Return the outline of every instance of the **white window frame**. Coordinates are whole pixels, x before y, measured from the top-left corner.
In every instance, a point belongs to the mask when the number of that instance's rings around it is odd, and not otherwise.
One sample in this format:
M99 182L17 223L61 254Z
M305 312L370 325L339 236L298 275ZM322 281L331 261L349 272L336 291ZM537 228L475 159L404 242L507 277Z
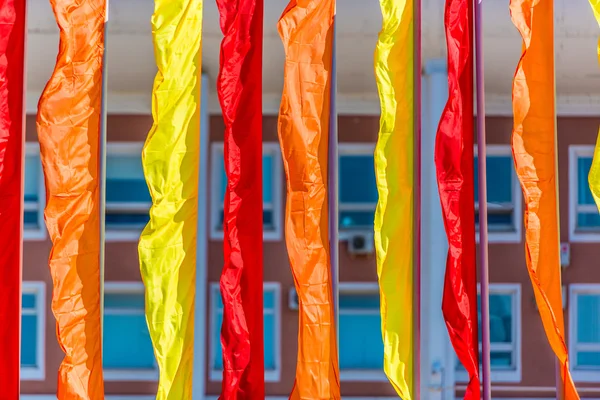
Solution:
M141 158L144 142L109 142L107 145L107 155L115 156L135 156ZM105 239L107 242L122 241L138 241L144 228L136 229L111 229L110 226L106 225ZM137 210L142 208L146 208L149 210L151 206L151 202L147 203L140 202L138 203L129 202L121 203L115 203L106 201L106 210L107 212L114 208L124 210L128 209L133 210Z
M103 372L105 381L158 381L159 375L159 370L155 359L155 367L152 369L142 370L103 368ZM144 297L145 291L144 286L142 282L121 282L107 281L104 285L104 294L140 294Z
M36 360L37 367L25 367L21 366L20 371L22 381L45 381L45 344L46 322L46 286L45 282L39 281L24 281L22 284L22 294L31 294L35 295L36 300L34 313L37 317L37 322L36 343L37 347ZM25 315L24 311L22 310L23 315Z
M340 367L340 380L347 382L385 382L388 380L383 369L383 359L380 369L376 370L372 370L368 369L364 370L345 370ZM379 295L379 286L377 282L339 282L339 291L340 295L347 294L375 294ZM360 313L369 314L380 315L380 309L375 310L360 310ZM340 307L339 311L340 315L346 313Z
M279 144L275 142L265 142L263 145L263 155L269 154L273 156L273 174L272 181L273 185L272 190L273 203L270 206L273 212L273 230L263 230L263 241L280 241L282 238L283 213L282 202L282 158ZM223 155L224 151L224 146L223 142L213 142L211 145L211 159L210 190L211 194L210 203L210 239L216 241L223 241L223 230L219 228L219 224L220 214L223 207L223 203L220 198L220 190L217 190L221 177L220 173L223 167L219 163L219 155Z
M569 145L569 178L568 182L569 188L569 241L576 243L596 243L600 242L600 230L597 232L582 232L577 230L577 213L582 209L590 211L598 212L596 205L578 205L578 181L579 177L577 165L578 159L582 157L593 157L594 153L594 145ZM587 175L585 178L587 183Z
M39 163L39 171L37 189L38 205L26 202L23 202L24 210L31 211L38 210L38 227L32 228L24 227L23 232L23 239L27 241L36 241L45 240L47 236L47 231L44 218L44 210L46 202L46 194L44 178L44 173L41 162L39 144L36 142L26 142L25 147L25 152L26 156L36 156ZM27 173L24 167L24 174Z
M265 370L265 382L279 382L281 379L282 359L281 352L281 320L282 316L281 301L281 287L279 282L263 282L263 291L272 291L274 294L274 308L273 313L275 317L274 320L275 370ZM220 337L214 338L212 335L217 322L216 314L216 307L220 295L220 286L218 282L210 282L209 326L209 356L208 360L209 380L212 382L222 382L223 370L218 370L213 368L213 361L215 358L215 346L220 346ZM217 343L213 342L217 339Z
M522 239L523 211L523 205L522 207L523 197L521 187L514 166L511 168L512 190L512 201L514 220L514 231L492 231L488 229L488 239L489 243L520 243ZM512 149L510 145L488 144L486 147L486 156L509 156L512 160ZM478 158L478 149L476 145L474 148L474 156ZM479 243L479 230L477 227L476 232L476 242ZM475 205L475 209L479 210L478 201ZM488 204L488 211L490 207Z
M345 156L369 156L374 157L374 153L376 144L371 142L369 143L363 142L361 143L340 143L338 146L338 158ZM338 213L345 211L375 211L377 203L376 201L374 209L370 204L364 203L360 204L342 204L340 193L339 192L340 188L338 184L338 193L334 194L338 197ZM351 240L354 236L372 232L374 228L373 224L369 229L361 228L343 230L338 228L340 241L346 241Z
M514 316L513 333L515 340L514 346L510 344L491 343L490 351L514 351L515 357L515 369L511 370L505 370L491 369L491 383L519 383L522 379L522 330L521 326L522 312L522 301L521 284L515 283L494 283L489 285L489 295L504 294L512 295L512 312ZM455 379L457 383L468 383L468 374L463 369L455 370ZM480 292L480 286L478 283L478 295ZM481 343L479 347L481 353ZM455 356L455 362L458 362Z
M585 382L596 383L600 381L600 368L597 370L592 370L578 369L577 364L577 350L600 351L600 344L577 344L577 319L578 295L585 294L591 294L600 296L600 284L571 284L569 287L569 332L568 336L569 340L569 354L571 362L571 371L574 382Z

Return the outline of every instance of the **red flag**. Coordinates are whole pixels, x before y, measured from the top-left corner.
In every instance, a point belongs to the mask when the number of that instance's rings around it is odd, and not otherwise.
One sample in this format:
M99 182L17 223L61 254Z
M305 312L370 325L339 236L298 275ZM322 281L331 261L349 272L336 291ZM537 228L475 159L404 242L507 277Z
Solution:
M449 244L442 308L451 341L459 359L469 373L469 382L464 399L480 399L478 335L476 262L475 243L474 175L473 90L473 0L447 0L445 11L445 28L447 37L449 98L441 118L437 133L435 149L435 160L439 190L445 226Z
M0 385L3 399L19 399L20 341L20 307L21 263L22 257L23 193L22 183L24 154L23 115L25 25L25 0L0 0L0 277L0 322L11 329L0 329Z
M227 184L224 205L224 264L220 285L224 308L221 342L223 351L223 364L222 399L264 399L263 299L262 242L263 233L262 170L262 76L263 0L217 0L220 16L220 22L224 37L221 47L220 70L217 82L217 89L225 125L224 155Z

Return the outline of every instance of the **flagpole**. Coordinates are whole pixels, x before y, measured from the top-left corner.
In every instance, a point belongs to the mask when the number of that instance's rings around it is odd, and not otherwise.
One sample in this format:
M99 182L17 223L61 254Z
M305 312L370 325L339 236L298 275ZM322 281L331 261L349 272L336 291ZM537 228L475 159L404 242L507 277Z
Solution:
M414 266L413 270L414 290L414 303L416 311L414 315L414 345L413 349L414 379L413 387L414 397L417 400L421 398L421 336L421 224L421 138L422 134L421 123L421 109L422 87L421 72L422 68L421 31L421 18L422 0L414 0L413 25L414 39L413 59L414 111L413 115L414 133L414 221L413 233L414 243Z
M480 270L481 321L482 337L482 370L483 400L491 400L490 363L490 339L489 288L488 253L488 227L486 167L486 143L485 120L484 73L483 36L482 0L475 0L475 49L477 105L477 124L479 187L479 230Z

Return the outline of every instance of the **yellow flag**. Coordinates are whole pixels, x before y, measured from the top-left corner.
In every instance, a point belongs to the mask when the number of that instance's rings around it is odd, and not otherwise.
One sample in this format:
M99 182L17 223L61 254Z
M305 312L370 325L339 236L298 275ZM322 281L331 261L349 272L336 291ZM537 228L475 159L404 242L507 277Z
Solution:
M589 173L588 180L591 192L593 196L597 206L600 210L600 130L599 133L595 149L591 168ZM591 4L596 20L600 26L600 0L590 0L590 6ZM600 63L600 40L599 40L597 48L598 57Z
M382 332L384 345L384 370L401 399L411 400L413 396L413 239L413 193L414 189L413 168L413 91L414 87L413 60L413 0L380 0L384 26L380 32L375 53L375 70L381 106L380 130L374 158L379 199L375 216L375 238L381 305Z
M142 162L153 203L150 213L150 221L142 233L139 245L139 252L142 276L146 289L146 316L160 372L157 400L183 400L192 398L193 344L198 185L200 111L202 0L155 0L155 9L152 19L152 26L156 61L158 69L153 88L152 110L154 122L142 152Z

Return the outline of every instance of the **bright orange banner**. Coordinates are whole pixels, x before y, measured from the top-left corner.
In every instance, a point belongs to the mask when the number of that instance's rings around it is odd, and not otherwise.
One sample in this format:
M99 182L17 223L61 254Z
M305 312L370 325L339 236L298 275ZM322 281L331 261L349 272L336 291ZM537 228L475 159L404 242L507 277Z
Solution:
M53 285L52 309L57 321L57 338L66 356L59 369L57 396L59 400L104 400L101 342L100 279L99 153L102 91L102 72L104 45L105 0L52 0L51 4L60 29L60 46L55 69L39 101L37 123L46 188L47 200L44 216L53 245L49 262Z
M526 261L540 315L549 342L560 363L560 371L564 385L559 397L570 400L579 398L568 369L569 365L567 347L565 342L562 300L561 271L559 256L558 188L557 175L554 52L553 0L510 0L511 19L523 38L523 52L514 77L513 86L513 103L514 123L512 146L516 171L522 187L525 203Z
M315 0L303 1L291 0L279 21L278 29L283 42L286 55L284 74L284 86L279 117L279 136L287 181L286 224L286 240L289 258L299 300L298 356L295 383L290 399L309 399L320 400L340 398L339 375L329 249L328 214L328 131L329 122L333 26L335 10L335 0Z

